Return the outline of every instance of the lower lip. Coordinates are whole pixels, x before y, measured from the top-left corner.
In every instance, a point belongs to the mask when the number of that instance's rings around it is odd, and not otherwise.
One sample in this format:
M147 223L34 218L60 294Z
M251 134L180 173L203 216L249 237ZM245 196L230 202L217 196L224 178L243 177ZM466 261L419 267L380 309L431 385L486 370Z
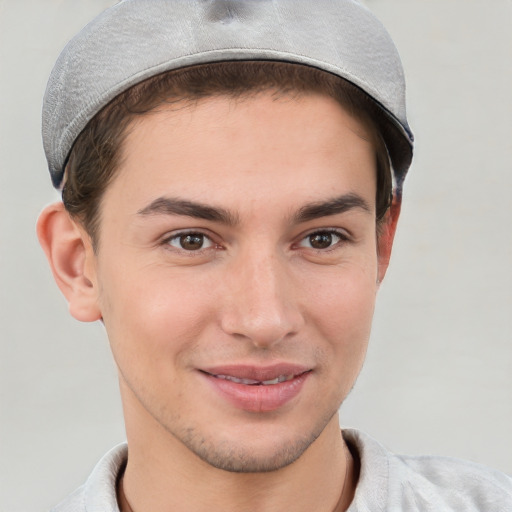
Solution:
M288 381L271 385L248 385L237 383L224 379L220 379L208 374L203 374L213 388L233 405L240 409L251 412L269 412L281 408L289 402L299 394L305 382L310 375L310 372L306 372Z

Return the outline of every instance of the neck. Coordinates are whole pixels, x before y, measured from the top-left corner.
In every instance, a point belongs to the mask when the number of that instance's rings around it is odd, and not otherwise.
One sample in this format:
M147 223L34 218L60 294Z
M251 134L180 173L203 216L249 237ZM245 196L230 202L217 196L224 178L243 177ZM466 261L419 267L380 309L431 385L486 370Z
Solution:
M177 510L181 512L223 512L227 510L251 510L257 512L279 512L293 504L294 512L341 512L347 509L353 497L355 486L354 467L352 459L340 433L337 415L334 416L321 434L295 462L281 469L265 473L233 473L215 468L201 460L167 432L153 432L151 437L137 435L127 426L129 457L125 472L118 491L121 512L137 512L148 510L155 512L169 512Z

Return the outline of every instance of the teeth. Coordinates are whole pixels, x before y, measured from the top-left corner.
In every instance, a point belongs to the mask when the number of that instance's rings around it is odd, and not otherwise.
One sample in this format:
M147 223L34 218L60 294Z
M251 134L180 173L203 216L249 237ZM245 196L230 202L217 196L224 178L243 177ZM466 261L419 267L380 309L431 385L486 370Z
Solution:
M251 379L242 379L227 375L215 375L215 377L221 379L230 381L236 383L247 385L273 385L291 380L296 376L292 374L293 375L281 375L275 378L270 380L262 381Z
M294 374L286 376L287 375L282 375L274 379L260 382L263 385L271 385L288 381L292 380L295 376Z
M263 381L260 383L263 385L272 385L276 384L280 382L283 382L282 380L280 381L280 377L278 377L276 378L271 380Z
M251 379L240 379L232 376L226 375L216 375L216 377L224 380L228 380L236 383L248 385L255 385L260 384L260 381Z

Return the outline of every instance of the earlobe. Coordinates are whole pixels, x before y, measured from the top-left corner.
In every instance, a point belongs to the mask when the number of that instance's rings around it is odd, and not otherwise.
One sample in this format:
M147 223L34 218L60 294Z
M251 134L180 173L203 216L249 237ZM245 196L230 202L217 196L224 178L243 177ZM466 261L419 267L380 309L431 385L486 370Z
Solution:
M397 224L401 208L401 199L395 197L384 219L380 228L377 241L378 269L378 278L377 283L380 284L384 278L389 265L392 250L393 242L396 231Z
M70 314L78 320L86 322L96 321L101 318L101 313L98 303L98 291L96 281L94 261L95 257L89 237L77 225L71 218L61 202L48 205L40 214L37 224L37 235L48 260L55 280L68 302Z

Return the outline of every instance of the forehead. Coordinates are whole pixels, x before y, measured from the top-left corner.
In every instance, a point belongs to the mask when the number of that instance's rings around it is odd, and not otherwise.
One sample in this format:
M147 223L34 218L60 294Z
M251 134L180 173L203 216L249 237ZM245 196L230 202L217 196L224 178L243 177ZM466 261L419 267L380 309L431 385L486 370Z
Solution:
M219 201L243 207L249 201L266 201L276 198L304 196L304 200L310 201L331 194L333 187L347 189L364 188L373 205L375 190L375 151L371 131L360 121L352 116L330 97L319 94L305 94L293 97L278 96L268 92L236 99L219 95L195 102L160 107L134 121L123 144L121 164L115 179L106 191L104 203L114 200L120 190L127 205L140 205L164 194L183 196L189 199Z

